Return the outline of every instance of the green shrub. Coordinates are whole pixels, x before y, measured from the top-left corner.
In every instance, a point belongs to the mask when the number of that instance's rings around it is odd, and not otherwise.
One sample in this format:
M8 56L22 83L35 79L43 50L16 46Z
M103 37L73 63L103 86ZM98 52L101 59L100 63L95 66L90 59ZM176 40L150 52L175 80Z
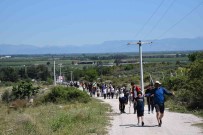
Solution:
M20 82L17 86L13 86L12 93L11 91L12 100L19 99L25 99L26 97L30 98L31 96L36 95L39 91L39 87L33 87L33 85L31 83L27 82Z
M90 101L90 99L89 95L85 92L81 91L76 88L72 87L65 87L57 86L59 87L55 87L51 89L51 92L47 94L44 98L44 102L62 103L67 102L73 102L78 101L76 102L86 103Z
M11 86L16 83L13 82L9 82L11 81L5 82L7 81L2 81L0 84L0 86Z
M2 95L2 101L6 103L9 103L10 99L10 93L7 89Z
M188 109L202 109L203 107L203 90L202 92L203 84L202 82L203 78L203 60L196 60L192 62L188 67L186 74L182 75L183 76L172 77L165 81L163 84L165 86L170 90L170 89L176 91L176 102L179 103L184 106Z

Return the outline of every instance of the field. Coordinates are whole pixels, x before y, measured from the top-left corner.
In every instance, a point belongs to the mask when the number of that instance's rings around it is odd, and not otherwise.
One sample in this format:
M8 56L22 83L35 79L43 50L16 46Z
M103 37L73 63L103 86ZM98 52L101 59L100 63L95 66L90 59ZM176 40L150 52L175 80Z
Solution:
M48 92L50 87L52 87L53 81L53 74L54 60L56 63L56 76L60 74L60 70L67 80L70 80L70 71L73 72L73 80L78 81L88 79L86 73L99 83L104 82L112 82L113 85L117 87L126 86L129 88L132 81L139 85L140 76L139 55L132 53L123 53L121 54L75 54L71 55L66 54L56 55L14 55L9 58L4 58L0 59L1 79L7 79L7 77L12 77L13 73L7 76L5 75L10 73L5 70L12 71L18 77L17 81L13 83L4 81L1 81L0 90L1 95L6 90L11 90L13 85L18 81L25 80L23 81L34 79L31 77L36 77L35 85L40 85L43 90L46 86ZM108 120L109 118L107 112L111 111L111 108L107 105L99 101L93 99L90 103L75 103L53 104L54 103L38 104L30 107L15 109L17 110L10 109L8 104L0 102L0 135L9 134L14 134L19 135L23 134L38 135L36 134L44 135L48 134L52 135L75 134L79 135L100 134L105 134L108 132L105 128L108 124ZM163 83L166 78L178 79L184 76L184 71L190 62L188 56L189 52L161 52L157 53L144 53L143 56L144 80L146 86L150 80L149 75L151 75L154 80L159 80ZM37 65L43 65L43 67L48 68L47 80L42 81L39 74L31 74L34 73L43 73L44 69L40 70L31 70L34 69L40 69ZM73 62L79 62L81 61L92 61L96 64L76 64ZM186 112L186 108L183 108L174 106L170 108L175 110L176 108L181 109L181 112ZM113 62L113 66L100 66L99 63L103 65ZM16 72L8 69L10 67L17 69ZM45 82L46 82L50 81L49 88ZM202 111L198 111L198 115L202 115ZM122 61L126 61L130 63L122 63ZM62 64L61 70L59 64ZM173 83L178 85L178 82Z
M53 61L55 61L57 65L62 63L64 67L65 66L69 66L74 67L72 64L73 61L92 61L97 62L101 61L105 63L111 63L115 61L117 58L125 60L133 59L137 61L139 61L139 54L137 53L121 53L115 54L113 53L111 54L71 54L49 55L12 55L11 58L4 59L0 59L0 67L10 66L23 67L23 66L36 65L42 64L47 65L50 63L50 66L53 66ZM143 53L143 61L146 62L167 62L176 63L177 61L184 62L188 62L188 58L187 55L192 52L156 52L152 53ZM179 58L174 56L179 55Z
M0 135L13 135L11 134L20 135L59 135L67 135L65 134L73 135L77 134L78 135L99 134L97 135L107 134L107 130L105 128L108 124L108 115L105 113L111 109L107 104L104 104L96 100L94 100L87 104L79 103L55 104L50 103L46 104L24 108L20 108L16 110L10 109L4 104L0 103L0 110L1 108L0 117Z

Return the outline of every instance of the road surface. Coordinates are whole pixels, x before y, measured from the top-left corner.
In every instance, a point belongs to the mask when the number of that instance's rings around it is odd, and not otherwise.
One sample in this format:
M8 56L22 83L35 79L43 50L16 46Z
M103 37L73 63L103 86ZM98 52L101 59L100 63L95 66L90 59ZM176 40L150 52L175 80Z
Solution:
M191 125L197 123L202 123L203 119L197 117L191 114L176 113L167 111L167 108L165 111L165 115L162 121L164 121L161 123L163 123L161 127L158 127L158 125L155 112L152 114L148 114L147 108L145 105L144 119L144 123L145 123L144 127L140 126L137 126L137 118L136 114L133 114L133 107L132 105L129 109L130 104L126 105L125 114L120 114L120 112L118 106L119 106L118 99L103 99L103 97L96 97L111 105L113 110L110 115L112 118L111 125L108 129L109 133L109 135L157 135L203 135L203 131L199 127L193 126Z

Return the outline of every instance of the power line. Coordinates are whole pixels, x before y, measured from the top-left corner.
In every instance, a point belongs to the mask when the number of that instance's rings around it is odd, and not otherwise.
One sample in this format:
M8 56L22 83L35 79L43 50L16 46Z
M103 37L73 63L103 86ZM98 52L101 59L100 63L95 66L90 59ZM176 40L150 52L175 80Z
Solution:
M188 16L192 13L198 8L199 8L199 5L200 7L203 3L203 1L201 2L197 5L189 12L181 18L179 19L181 20L179 20L170 27L157 38L158 39L159 39L164 35L167 33L178 24L181 22Z
M146 35L144 39L146 39L149 35L150 34L151 34L154 29L158 26L158 23L159 25L161 21L168 12L169 10L173 5L176 0L173 0L166 10L165 11L164 13L155 24L152 28Z
M162 0L161 2L156 9L145 23L137 33L135 37L136 39L138 35L142 32L145 27L150 21L152 18L156 13L161 6L165 0Z

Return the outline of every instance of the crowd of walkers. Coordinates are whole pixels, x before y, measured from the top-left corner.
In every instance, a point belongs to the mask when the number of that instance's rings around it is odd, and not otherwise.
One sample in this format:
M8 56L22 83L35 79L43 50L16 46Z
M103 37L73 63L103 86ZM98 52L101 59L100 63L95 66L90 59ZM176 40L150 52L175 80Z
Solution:
M82 83L83 92L84 91L85 91L89 92L90 96L104 97L104 99L113 99L115 96L116 100L119 96L119 92L120 90L119 88L114 86L110 83L106 83L98 84L95 82L91 83Z
M112 83L104 83L100 85L95 82L93 83L83 83L82 86L84 91L88 91L91 95L89 96L102 97L105 99L114 99L114 98L118 99L119 103L119 107L120 113L126 113L125 110L125 105L128 104L131 106L131 104L133 104L134 114L137 114L138 125L144 126L144 107L145 103L144 102L146 97L148 109L148 114L153 113L155 107L156 113L156 117L158 122L158 126L161 127L163 121L162 119L164 115L164 111L165 107L164 104L165 98L164 100L164 95L174 95L174 93L172 93L167 90L163 87L162 87L160 82L156 81L154 85L149 85L145 87L145 93L142 93L142 92L139 86L132 82L130 88L125 87L127 86L117 87L113 86Z

